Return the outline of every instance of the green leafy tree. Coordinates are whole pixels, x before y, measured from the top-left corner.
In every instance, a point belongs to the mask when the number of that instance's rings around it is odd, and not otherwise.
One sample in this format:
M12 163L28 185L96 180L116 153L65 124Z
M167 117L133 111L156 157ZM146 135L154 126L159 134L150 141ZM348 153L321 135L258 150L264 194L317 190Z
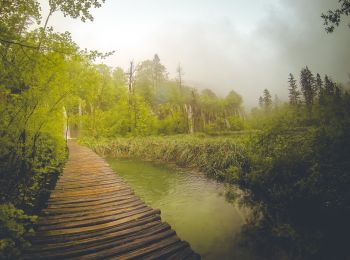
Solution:
M337 28L340 24L342 16L349 16L350 12L350 1L348 0L338 0L340 7L336 9L332 10L328 10L327 14L322 13L321 17L323 18L324 22L325 29L328 33L332 33L335 29L336 26ZM349 26L350 28L350 24L349 22Z
M26 230L20 225L21 215L25 219L27 214L35 214L43 207L48 195L54 184L66 158L66 143L64 139L64 125L66 121L63 112L74 113L73 105L77 102L76 95L81 93L83 68L91 66L94 58L104 56L97 52L81 51L71 38L69 33L56 33L52 27L48 27L48 21L53 12L60 11L65 15L76 18L93 20L89 10L93 7L98 7L101 1L92 1L82 0L78 1L66 0L49 1L50 7L50 13L44 22L44 26L40 28L41 16L41 10L38 1L31 0L27 1L17 1L0 1L0 101L0 205L1 210L0 223L1 234L0 243L0 258L6 250L13 253L5 256L9 258L17 257L17 250L22 248L16 241L21 241ZM13 232L12 228L17 229L17 233ZM9 236L16 235L15 240ZM24 214L16 208L23 210Z

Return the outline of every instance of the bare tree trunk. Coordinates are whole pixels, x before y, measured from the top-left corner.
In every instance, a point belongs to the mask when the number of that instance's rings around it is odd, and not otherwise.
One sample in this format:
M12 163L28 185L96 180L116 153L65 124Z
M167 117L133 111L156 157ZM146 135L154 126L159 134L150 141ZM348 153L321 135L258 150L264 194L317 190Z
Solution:
M189 129L189 133L192 134L194 133L194 123L193 110L191 105L189 103L188 107L186 104L185 107L187 113L188 123Z

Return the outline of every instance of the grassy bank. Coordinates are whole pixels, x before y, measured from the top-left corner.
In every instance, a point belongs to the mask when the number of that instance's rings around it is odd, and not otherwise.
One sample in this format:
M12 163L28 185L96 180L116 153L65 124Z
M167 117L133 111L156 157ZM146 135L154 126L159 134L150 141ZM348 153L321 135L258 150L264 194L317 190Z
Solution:
M100 155L118 158L138 158L144 160L160 161L168 163L174 163L181 167L195 168L203 172L212 177L225 181L232 182L235 177L237 169L242 167L246 162L246 145L251 135L245 135L241 134L239 135L223 137L210 137L202 135L192 136L186 135L182 135L159 137L138 137L128 138L98 139L84 138L80 140L81 143L88 146Z

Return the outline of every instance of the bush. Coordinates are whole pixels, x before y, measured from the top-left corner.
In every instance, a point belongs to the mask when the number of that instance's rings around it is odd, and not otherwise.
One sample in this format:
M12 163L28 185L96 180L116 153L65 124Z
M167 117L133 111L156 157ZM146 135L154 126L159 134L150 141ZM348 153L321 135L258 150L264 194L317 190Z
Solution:
M259 251L268 245L272 250L268 253L282 249L292 258L303 259L344 259L349 255L346 242L350 225L348 221L350 217L350 193L348 188L350 184L350 162L348 157L350 153L350 125L348 121L340 119L336 124L315 125L311 127L302 128L292 126L296 124L282 116L275 119L265 131L252 143L251 152L247 153L249 163L246 169L239 171L239 177L234 180L248 194L247 202L254 206L259 214L253 216L254 218L245 228L244 233L256 242L253 247Z
M36 216L44 206L49 196L50 191L54 186L65 161L67 156L65 143L63 139L54 138L47 134L42 134L38 136L34 146L28 143L24 150L26 153L24 154L13 147L0 158L1 165L0 170L1 181L0 186L0 259L9 259L18 258L22 249L29 245L27 241L24 237L33 233L33 226ZM7 158L16 158L12 160L7 160Z
M29 216L25 214L23 210L18 209L11 204L1 204L0 207L0 259L15 259L19 258L21 250L29 246L29 242L24 238L24 234L28 236L34 234L33 225L36 220L37 216Z

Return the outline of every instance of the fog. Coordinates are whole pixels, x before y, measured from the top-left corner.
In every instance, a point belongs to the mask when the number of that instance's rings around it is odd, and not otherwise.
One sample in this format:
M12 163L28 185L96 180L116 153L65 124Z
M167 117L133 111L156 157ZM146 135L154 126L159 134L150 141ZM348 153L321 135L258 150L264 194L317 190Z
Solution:
M340 27L332 34L327 34L323 27L323 21L320 17L321 13L338 5L337 0L254 0L250 1L238 0L233 1L223 0L192 1L176 0L141 0L127 1L107 0L102 7L93 11L94 21L83 23L77 20L67 19L56 13L48 23L59 31L71 31L73 39L83 48L105 51L116 50L115 54L103 61L110 66L119 66L126 69L130 60L137 62L152 58L156 52L159 56L162 63L167 67L170 77L175 77L176 66L180 63L185 73L184 79L187 84L202 88L210 88L220 95L224 95L233 89L243 96L246 108L254 107L264 88L268 88L273 95L277 94L282 101L287 99L288 76L290 72L298 76L301 68L307 65L314 73L327 74L335 80L345 83L349 81L350 63L350 30L347 26L349 19L344 19ZM43 11L47 10L47 6L43 5Z

